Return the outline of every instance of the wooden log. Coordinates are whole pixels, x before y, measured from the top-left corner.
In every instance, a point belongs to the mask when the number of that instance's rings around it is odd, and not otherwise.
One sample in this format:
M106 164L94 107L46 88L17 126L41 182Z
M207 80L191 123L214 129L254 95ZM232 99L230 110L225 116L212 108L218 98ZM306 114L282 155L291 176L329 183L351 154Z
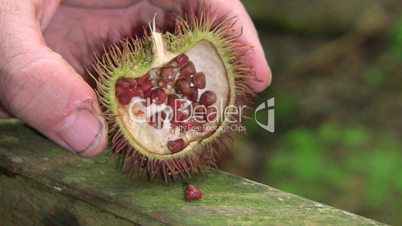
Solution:
M183 181L179 181L166 185L161 181L149 181L143 176L128 177L116 171L115 160L104 154L96 158L86 159L68 153L18 120L2 120L0 126L0 225L163 225L320 225L324 224L347 225L380 225L381 223L315 202L236 176L214 169L207 169L204 177L196 176L188 181L203 189L204 194L201 200L188 202L183 199L184 190Z

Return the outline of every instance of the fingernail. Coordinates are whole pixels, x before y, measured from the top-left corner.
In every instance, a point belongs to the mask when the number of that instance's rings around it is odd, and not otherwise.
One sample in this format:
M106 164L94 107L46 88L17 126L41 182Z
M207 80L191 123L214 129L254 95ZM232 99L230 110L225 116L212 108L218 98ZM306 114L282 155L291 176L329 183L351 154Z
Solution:
M91 152L94 147L99 143L99 139L101 139L103 131L103 125L93 113L86 109L80 109L70 114L66 119L62 127L58 133L59 136L72 150L81 155L87 155L86 152Z

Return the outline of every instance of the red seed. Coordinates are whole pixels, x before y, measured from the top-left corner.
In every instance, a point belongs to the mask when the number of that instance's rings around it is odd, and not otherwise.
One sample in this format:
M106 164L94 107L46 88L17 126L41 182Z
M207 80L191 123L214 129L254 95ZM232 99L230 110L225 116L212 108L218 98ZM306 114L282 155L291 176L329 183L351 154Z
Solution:
M124 94L128 91L126 89L120 86L116 86L116 95L119 96Z
M143 96L146 98L151 98L152 89L151 91L151 89L147 91L146 91Z
M194 87L190 87L189 90L188 94L186 95L190 101L195 102L199 101L198 100L198 89Z
M151 93L152 93L152 89L150 89L145 92L140 91L142 92L142 96L144 99L145 100L140 102L145 106L148 106L152 104ZM139 88L141 88L140 86Z
M198 200L202 197L202 190L194 185L188 184L185 189L184 199L187 201Z
M189 94L190 92L190 82L184 79L181 79L176 82L176 91L177 93L181 93L185 95Z
M137 80L133 78L134 79L130 79L128 80L130 84L131 89L132 88L136 88L138 85L138 84Z
M128 105L130 103L131 99L132 98L128 96L123 94L124 95L119 95L118 98L119 102L123 105Z
M213 106L209 106L207 109L206 115L205 116L205 120L206 118L207 122L211 122L215 120L217 116L217 108Z
M148 82L149 80L150 82L150 78L149 74L146 74L141 77L137 78L137 81L139 85L141 85Z
M179 66L181 66L188 62L189 58L184 54L181 54L177 56L174 60L177 64Z
M199 106L194 109L193 116L196 122L199 123L204 123L207 121L205 120L207 113L207 108L206 110L205 106L201 105Z
M188 122L189 120L189 116L188 116L181 111L175 111L173 114L173 116L170 122L174 128L175 127L176 127L184 124Z
M212 105L216 102L217 98L216 94L214 92L210 91L206 91L201 95L200 100L199 102L204 105L208 106Z
M196 102L192 103L193 112L195 113L204 114L206 113L207 109L205 106L200 104Z
M194 74L195 74L196 70L194 64L191 62L189 62L185 64L180 70L180 76L181 78L185 78L190 76Z
M174 73L174 69L171 67L162 67L160 71L161 71L161 81L167 82L172 81L175 79Z
M168 149L173 153L177 153L183 150L185 146L185 143L183 139L179 139L172 141L168 141L167 144Z
M130 98L138 96L142 96L142 94L141 90L140 90L136 88L131 88L127 90L127 94Z
M117 86L121 87L125 89L130 88L131 86L130 81L129 83L128 79L124 78L121 78L117 81L116 86Z
M138 84L141 86L139 86L142 92L145 93L150 90L153 86L152 82L149 80L145 82Z
M201 105L197 102L192 102L194 103L191 103L192 110L193 110L199 106Z
M197 73L194 77L193 75L192 81L195 87L199 88L200 89L204 89L206 87L206 83L205 74L201 72Z
M179 97L176 95L170 95L168 99L168 105L174 109L172 110L176 110L175 111L179 109L181 106L181 104L180 97Z
M175 117L172 119L176 121L175 122L179 123L183 123L183 122L187 121L188 117L189 116L187 116L181 111L176 111Z
M174 72L174 68L170 67L162 67L160 71L160 80L158 84L160 87L165 88L169 85L172 86L174 85L175 76Z
M166 100L167 96L164 90L160 88L156 89L151 92L151 97L152 101L159 105L160 104L164 103Z
M193 115L195 111L198 107L199 106L201 105L197 102L193 102L192 104L191 102L191 106L190 104L188 108L190 115Z

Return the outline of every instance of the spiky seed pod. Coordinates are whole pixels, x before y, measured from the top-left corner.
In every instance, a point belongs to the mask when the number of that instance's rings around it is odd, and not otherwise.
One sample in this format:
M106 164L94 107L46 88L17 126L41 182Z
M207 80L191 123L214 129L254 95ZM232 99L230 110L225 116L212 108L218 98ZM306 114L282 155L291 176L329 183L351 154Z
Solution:
M193 14L186 19L180 17L176 19L175 32L162 34L156 31L154 22L150 29L150 35L140 39L132 39L124 41L121 47L111 47L103 58L94 64L97 92L109 126L112 151L121 158L122 172L129 173L145 170L151 179L161 175L167 183L170 177L174 180L178 174L187 179L194 172L201 172L204 165L216 166L216 162L231 144L236 132L224 128L240 124L240 115L226 110L227 106L238 106L246 99L254 95L245 80L255 79L251 67L243 63L244 54L251 48L238 41L239 35L233 32L234 18L217 19L205 12L197 16ZM203 114L194 114L192 107L201 105L205 109ZM154 103L144 103L147 99L153 99ZM156 115L162 112L162 116Z

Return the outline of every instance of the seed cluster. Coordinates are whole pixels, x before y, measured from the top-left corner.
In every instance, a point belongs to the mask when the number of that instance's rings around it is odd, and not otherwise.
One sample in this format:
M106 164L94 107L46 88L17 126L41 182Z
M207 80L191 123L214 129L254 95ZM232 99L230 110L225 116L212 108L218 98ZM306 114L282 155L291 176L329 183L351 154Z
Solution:
M216 120L217 116L217 109L214 105L217 101L217 96L213 91L209 90L204 91L207 83L205 74L202 72L197 72L194 65L185 54L180 54L170 62L162 67L152 69L146 74L138 78L120 78L116 84L116 95L120 105L125 106L129 104L134 96L148 100L144 102L145 106L152 104L169 106L172 110L170 115L163 112L147 117L148 124L156 129L163 129L164 123L168 120L172 128L179 128L182 133L191 129L199 132L205 132L206 123ZM176 140L170 140L166 144L171 153L177 153L183 150L187 145L184 139L181 138Z

